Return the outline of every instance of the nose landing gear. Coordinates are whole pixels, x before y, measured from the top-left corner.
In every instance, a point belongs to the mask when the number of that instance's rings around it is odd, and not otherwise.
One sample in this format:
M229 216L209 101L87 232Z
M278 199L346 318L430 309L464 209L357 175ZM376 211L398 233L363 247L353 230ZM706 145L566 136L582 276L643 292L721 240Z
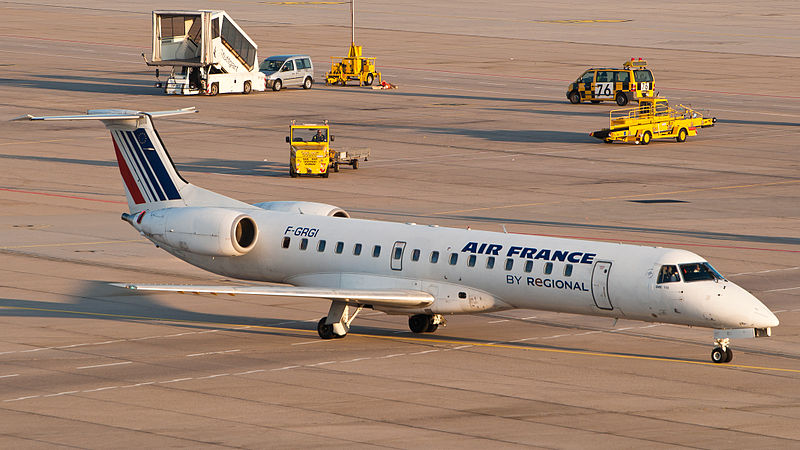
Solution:
M711 358L712 362L717 363L727 363L731 361L733 357L733 353L729 346L730 344L730 338L718 338L714 340L715 346L711 353Z

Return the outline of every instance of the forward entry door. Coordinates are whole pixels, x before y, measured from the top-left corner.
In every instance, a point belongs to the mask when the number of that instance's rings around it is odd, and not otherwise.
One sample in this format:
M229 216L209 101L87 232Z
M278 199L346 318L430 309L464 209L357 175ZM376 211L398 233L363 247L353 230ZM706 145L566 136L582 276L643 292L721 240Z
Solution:
M594 266L592 276L592 293L594 301L597 307L601 309L609 310L613 310L608 290L608 280L612 263L604 261L597 261Z
M391 256L391 269L399 271L402 270L402 262L404 250L406 243L399 241L394 244Z

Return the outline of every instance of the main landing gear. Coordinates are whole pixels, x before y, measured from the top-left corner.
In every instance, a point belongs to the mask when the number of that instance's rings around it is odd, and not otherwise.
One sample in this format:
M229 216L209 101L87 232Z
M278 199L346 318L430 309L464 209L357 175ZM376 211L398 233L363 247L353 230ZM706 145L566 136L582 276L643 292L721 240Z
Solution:
M435 332L440 324L445 326L446 321L442 315L438 314L432 315L418 314L409 317L409 327L412 332L417 334L424 333L430 333Z
M327 339L342 338L346 336L350 329L350 325L357 315L365 306L359 305L351 315L350 308L347 303L335 301L332 303L327 316L320 319L317 325L317 329L319 336L323 339Z
M730 342L730 338L718 338L714 340L715 346L711 353L711 358L712 362L717 363L727 363L731 361L733 357L733 351L729 348Z

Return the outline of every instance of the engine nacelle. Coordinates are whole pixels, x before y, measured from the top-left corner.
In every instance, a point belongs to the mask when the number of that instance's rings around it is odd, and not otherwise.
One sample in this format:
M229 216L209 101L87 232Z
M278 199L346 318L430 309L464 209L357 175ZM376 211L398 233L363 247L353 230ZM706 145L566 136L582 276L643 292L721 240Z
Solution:
M300 201L274 201L258 203L253 205L265 210L296 213L301 214L350 218L350 215L344 210L335 206L321 203Z
M208 256L238 256L246 254L255 246L258 236L258 228L253 218L239 211L212 207L185 207L181 208L168 208L132 215L124 214L122 218L129 222L137 229L158 243L180 250Z

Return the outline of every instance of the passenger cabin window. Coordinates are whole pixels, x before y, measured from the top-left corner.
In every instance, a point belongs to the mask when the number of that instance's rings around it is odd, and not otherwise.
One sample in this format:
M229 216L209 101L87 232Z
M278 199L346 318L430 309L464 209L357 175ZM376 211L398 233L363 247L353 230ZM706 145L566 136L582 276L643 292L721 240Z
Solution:
M680 281L679 274L676 265L663 265L660 270L657 282L659 284L672 282L676 282Z
M318 252L324 252L326 247L326 240L320 240L318 243Z
M573 269L573 265L571 264L567 264L564 269L564 276L568 277L571 276Z
M528 273L532 272L533 266L534 265L533 260L527 260L526 262L524 271L527 273Z
M450 257L449 258L449 264L451 265L455 265L457 262L458 258L458 254L456 253L451 253Z
M418 261L420 257L420 251L419 249L415 249L412 251L411 260L417 262Z
M335 253L337 254L341 254L343 251L344 246L344 242L338 241L335 248Z
M548 275L552 273L553 267L553 263L551 262L549 262L545 264L544 273Z
M472 254L473 255L469 255L467 264L469 268L470 267L474 267L476 263L477 257L476 255Z
M373 248L372 256L376 258L380 256L381 250L381 246L379 245L375 245Z
M359 256L361 254L362 250L362 244L360 243L356 243L354 246L353 251L353 253L355 256Z
M430 262L435 264L436 263L438 262L439 256L439 252L437 251L432 251L430 257Z
M509 271L513 269L513 265L514 261L512 258L507 258L505 264L505 270Z
M308 240L307 238L303 238L300 242L300 250L306 250L308 246Z
M290 237L284 237L282 241L282 248L287 249L289 248L291 239Z
M711 280L724 279L716 270L707 263L694 263L690 264L681 264L680 269L684 282L690 282L706 280Z
M494 256L490 256L487 258L486 267L487 269L491 269L494 267L495 263L495 258Z

